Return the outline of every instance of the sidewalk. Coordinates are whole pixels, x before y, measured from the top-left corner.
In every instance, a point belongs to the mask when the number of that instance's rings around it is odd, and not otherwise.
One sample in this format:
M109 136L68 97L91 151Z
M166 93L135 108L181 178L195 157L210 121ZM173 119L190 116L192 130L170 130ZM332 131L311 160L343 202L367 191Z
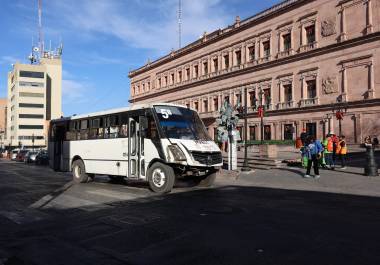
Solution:
M290 190L316 191L321 192L370 196L380 197L380 176L376 177L368 177L363 175L363 169L350 167L345 170L338 169L334 171L322 169L320 173L320 179L316 179L312 178L308 179L304 178L305 170L301 168L289 167L282 168L267 170L256 170L253 172L248 173L223 171L218 180L220 184L224 185L228 184L232 185L258 187L274 188Z

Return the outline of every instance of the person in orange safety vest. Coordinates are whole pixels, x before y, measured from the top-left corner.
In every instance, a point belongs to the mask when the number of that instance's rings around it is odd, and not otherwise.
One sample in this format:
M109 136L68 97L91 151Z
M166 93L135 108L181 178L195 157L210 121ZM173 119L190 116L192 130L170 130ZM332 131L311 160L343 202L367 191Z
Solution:
M345 136L343 134L341 137L340 135L339 141L337 147L336 153L339 155L341 163L341 169L346 169L346 161L347 149L347 145L345 140Z

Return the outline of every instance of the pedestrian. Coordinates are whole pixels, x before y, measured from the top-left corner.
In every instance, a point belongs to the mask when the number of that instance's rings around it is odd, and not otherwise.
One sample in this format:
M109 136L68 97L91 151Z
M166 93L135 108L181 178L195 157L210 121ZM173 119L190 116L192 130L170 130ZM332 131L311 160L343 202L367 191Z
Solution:
M311 136L309 136L306 141L304 150L305 154L304 154L308 159L306 175L305 173L304 177L306 178L310 178L311 167L313 166L314 171L315 175L314 178L316 179L320 178L319 171L319 163L318 161L321 156L321 151L322 153L323 149L321 142L319 140L315 140L315 138Z
M305 128L303 128L302 130L302 134L301 132L300 136L302 143L303 147L304 146L307 139L308 134L307 133Z
M331 137L333 146L332 155L332 165L331 169L334 170L335 168L336 161L337 155L337 149L339 141L339 138L334 134L333 133Z
M334 165L332 157L333 149L333 143L332 139L331 134L327 134L325 139L323 143L324 147L324 154L326 165L326 167L330 169L334 168Z
M366 145L372 145L372 140L370 136L366 136L364 140L364 145L368 146Z
M339 142L337 150L337 152L339 155L339 156L341 163L341 169L346 169L346 163L347 147L344 134L341 136L340 137Z

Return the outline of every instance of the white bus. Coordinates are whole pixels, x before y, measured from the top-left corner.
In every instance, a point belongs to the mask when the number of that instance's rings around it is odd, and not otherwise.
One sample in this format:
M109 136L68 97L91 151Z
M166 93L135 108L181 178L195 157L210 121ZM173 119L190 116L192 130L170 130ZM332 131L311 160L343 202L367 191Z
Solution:
M220 150L210 137L197 112L184 106L163 103L161 104L153 104L135 105L130 107L52 120L50 124L48 149L50 166L57 171L72 171L73 180L78 183L84 183L94 178L95 174L109 175L111 179L128 179L148 181L150 187L154 192L163 193L170 192L177 178L182 178L190 180L201 186L211 186L222 164L222 155Z

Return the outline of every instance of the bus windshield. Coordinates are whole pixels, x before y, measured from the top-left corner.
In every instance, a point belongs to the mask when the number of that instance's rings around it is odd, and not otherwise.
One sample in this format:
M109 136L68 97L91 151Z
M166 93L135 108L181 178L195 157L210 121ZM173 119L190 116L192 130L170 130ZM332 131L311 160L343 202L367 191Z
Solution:
M180 139L191 140L205 140L210 141L211 139L208 134L204 126L197 113L189 109L173 106L155 106L154 108L158 118L159 125L164 133L163 137L168 138Z

